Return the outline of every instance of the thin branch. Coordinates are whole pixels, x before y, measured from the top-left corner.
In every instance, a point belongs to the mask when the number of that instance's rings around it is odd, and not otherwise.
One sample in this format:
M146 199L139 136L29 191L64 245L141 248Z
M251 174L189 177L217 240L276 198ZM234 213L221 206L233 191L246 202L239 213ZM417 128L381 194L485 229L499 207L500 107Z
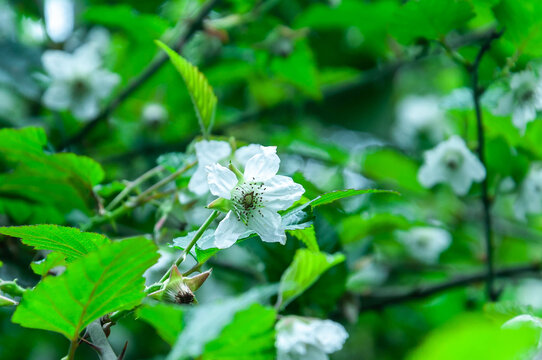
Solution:
M420 286L402 291L391 291L375 293L367 295L360 295L361 308L360 311L378 310L391 305L395 305L414 300L426 298L435 294L456 288L486 281L487 279L487 271L485 270L474 274L458 276L450 280L436 284ZM495 277L505 278L530 273L535 273L540 272L542 268L540 264L522 265L500 269L493 273Z
M131 191L139 186L139 185L147 180L164 169L162 165L159 165L151 169L146 172L133 181L129 182L127 186L110 202L106 208L107 211L111 210L125 198Z
M483 91L480 87L478 78L479 66L484 55L490 48L492 41L500 37L503 32L493 32L485 41L482 45L472 65L467 67L471 74L471 83L477 123L478 144L477 151L479 159L486 170L486 175L482 182L482 198L484 213L484 225L486 253L487 275L487 296L491 301L495 301L498 295L494 288L494 267L492 222L490 213L491 207L488 191L488 177L485 156L485 138L480 100Z
M168 55L161 51L158 56L139 76L134 79L93 119L84 126L80 131L60 145L59 148L64 149L72 145L80 142L100 123L108 119L118 106L122 103L134 92L157 72L168 60ZM176 52L180 52L184 46L201 27L204 19L218 2L220 0L209 0L200 10L196 16L191 20L189 25L184 33L172 47Z

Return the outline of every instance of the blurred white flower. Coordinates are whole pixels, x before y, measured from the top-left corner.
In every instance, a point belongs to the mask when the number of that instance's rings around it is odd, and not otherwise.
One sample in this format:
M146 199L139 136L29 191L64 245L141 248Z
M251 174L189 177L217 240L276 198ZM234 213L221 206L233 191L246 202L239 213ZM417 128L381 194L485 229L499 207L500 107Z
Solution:
M463 139L457 136L453 136L440 144L424 153L424 163L418 173L418 180L423 187L430 188L439 183L448 183L457 195L466 195L471 186L472 182L480 182L485 178L486 172L482 164L479 160L467 147Z
M398 231L397 236L400 242L405 246L412 257L426 264L432 264L437 262L440 254L450 246L452 239L450 234L445 230L439 228L427 227L415 227L405 231Z
M21 39L21 42L32 45L38 44L42 44L46 40L46 36L44 26L41 20L35 20L29 17L23 17L21 20L21 26L22 30L20 35Z
M158 103L150 102L143 107L142 114L143 121L147 124L152 126L161 124L166 121L168 117L168 113L164 106Z
M72 0L46 0L44 4L44 15L47 32L52 41L59 43L65 41L69 37L73 30L74 24L74 4Z
M469 110L474 108L473 96L471 88L458 88L455 89L441 100L441 108L446 109Z
M217 227L215 234L215 240L217 248L227 248L234 244L240 237L254 232L258 234L263 241L285 243L286 237L278 211L287 209L296 201L300 199L304 191L302 186L293 182L289 177L277 175L281 159L276 154L276 147L261 147L259 153L250 158L246 164L243 175L235 173L227 168L217 164L207 166L209 188L212 194L228 201L230 209L226 216Z
M542 213L542 164L536 163L531 166L528 174L521 184L518 196L514 204L514 208L515 214L518 219L525 220L528 214L537 214Z
M15 37L16 31L16 15L14 11L7 0L0 0L0 39L11 39Z
M525 306L529 306L535 309L542 309L542 281L535 279L527 279L523 280L516 290L516 301L521 305Z
M442 141L447 133L448 129L444 113L440 107L438 98L434 96L408 96L399 103L396 112L397 121L392 131L392 137L397 144L407 149L417 148L425 142L432 144Z
M305 318L294 316L286 316L277 322L276 328L277 334L275 343L277 350L277 360L325 360L329 359L328 354L340 351L349 335L341 324L328 320L324 320Z
M94 46L82 46L72 54L57 50L47 50L42 56L42 63L50 78L51 82L41 101L48 107L55 110L70 109L74 116L82 120L90 120L99 113L100 100L107 97L120 80L118 75L101 68L101 59Z
M512 115L513 124L520 130L521 134L525 133L527 124L536 118L536 112L542 109L542 80L534 71L526 70L512 75L509 85L510 89L503 94L498 101L497 106L493 109L493 113L497 115Z

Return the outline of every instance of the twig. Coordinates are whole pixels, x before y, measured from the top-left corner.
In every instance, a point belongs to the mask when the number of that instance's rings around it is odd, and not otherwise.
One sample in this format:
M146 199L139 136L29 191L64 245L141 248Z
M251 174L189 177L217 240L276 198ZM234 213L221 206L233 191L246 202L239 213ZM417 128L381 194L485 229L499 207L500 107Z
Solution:
M134 189L142 183L156 174L160 172L164 169L163 166L159 165L149 170L133 181L129 182L129 184L110 202L106 208L108 211L114 208L118 204Z
M158 56L139 76L134 79L93 119L84 126L80 131L60 145L59 148L64 149L83 140L99 123L109 118L116 108L122 103L135 91L156 73L168 60L168 55L161 51ZM186 31L172 48L178 53L184 46L197 30L201 28L204 19L210 12L219 0L209 0L200 10L196 16L191 21Z
M397 292L383 292L360 296L361 307L360 311L367 311L380 309L390 305L394 305L418 299L422 299L441 292L455 288L481 282L487 280L487 270L469 275L459 276L455 278L438 284L419 286L408 290ZM541 269L541 265L537 263L536 264L522 265L500 269L493 273L495 277L510 277L533 272L539 272Z
M484 55L490 48L492 41L500 37L503 32L493 32L485 41L482 45L473 63L467 67L471 74L473 100L475 109L477 124L478 145L477 150L478 156L480 161L486 170L486 175L482 182L482 198L484 213L484 223L487 272L487 296L491 301L495 301L498 295L494 288L494 275L493 242L492 223L490 211L491 205L488 192L488 177L485 159L485 138L480 100L483 90L480 88L478 74L480 63Z

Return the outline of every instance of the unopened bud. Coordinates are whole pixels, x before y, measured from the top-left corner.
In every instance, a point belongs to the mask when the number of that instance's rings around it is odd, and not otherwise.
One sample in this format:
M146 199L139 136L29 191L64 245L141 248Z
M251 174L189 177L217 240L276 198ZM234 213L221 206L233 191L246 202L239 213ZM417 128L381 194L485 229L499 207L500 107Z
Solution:
M210 270L190 278L184 277L179 270L177 266L174 265L171 270L170 276L161 289L148 295L158 300L178 304L188 304L197 303L197 301L194 292L201 287L212 271Z
M218 198L213 201L207 205L207 208L227 213L228 212L232 209L232 201L224 198Z

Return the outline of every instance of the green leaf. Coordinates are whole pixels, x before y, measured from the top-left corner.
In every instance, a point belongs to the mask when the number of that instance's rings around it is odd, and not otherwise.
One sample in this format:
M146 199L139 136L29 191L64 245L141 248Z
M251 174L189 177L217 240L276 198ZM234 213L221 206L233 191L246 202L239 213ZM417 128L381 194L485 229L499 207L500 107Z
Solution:
M371 194L390 194L399 195L399 193L395 191L388 190L370 189L359 190L351 189L345 190L339 190L323 194L314 199L310 203L310 207L314 208L318 206L329 204L335 201L346 198L358 195Z
M390 148L380 148L367 152L364 156L362 164L362 171L364 175L371 179L378 181L410 191L415 192L427 192L418 182L417 178L418 166L415 161L400 153Z
M403 43L411 43L420 38L435 40L442 38L451 31L463 27L474 15L472 4L467 0L410 0L396 11L394 19L390 25L390 32L397 40Z
M503 0L492 9L495 16L504 29L503 37L508 41L512 42L519 54L526 54L534 56L538 56L542 55L542 48L540 44L542 41L542 18L539 16L542 11L542 3L537 0L524 0L520 1L508 0Z
M181 360L188 359L200 356L206 344L219 336L221 332L232 320L236 313L245 309L254 303L266 301L268 298L276 293L277 287L273 285L269 286L253 288L249 291L237 297L224 299L212 303L202 304L195 307L184 307L186 315L186 326L179 336L166 360Z
M344 261L346 257L341 253L331 255L321 252L316 252L306 249L298 249L294 257L293 261L283 274L281 278L279 292L282 310L292 301L317 281L322 274L330 268Z
M408 356L407 360L437 359L442 360L470 359L487 360L504 360L524 358L529 347L536 347L536 339L533 329L516 329L504 330L500 329L500 324L490 322L480 314L467 314L460 317L435 330L426 337L423 343Z
M4 160L11 162L15 162L27 160L30 158L40 158L43 154L43 148L47 142L46 134L43 128L35 127L26 127L28 128L16 129L4 129L0 130L0 156L1 154L0 160Z
M35 273L41 276L46 276L50 270L58 266L66 266L66 256L59 252L50 252L46 258L36 262L32 262L30 266Z
M274 326L277 314L275 310L258 304L254 304L245 310L239 312L234 316L233 321L224 328L219 337L208 343L202 356L202 360L227 360L231 359L242 360L272 360L276 358L275 339L275 335Z
M48 277L43 280L31 291L26 291L19 306L12 317L12 321L26 327L53 331L63 334L69 339L77 339L81 330L94 320L110 312L120 310L129 309L139 304L144 297L144 280L142 276L146 269L155 263L158 257L155 245L150 241L142 237L138 237L109 244L71 263L63 274L57 277Z
M313 225L309 226L309 227L302 229L288 230L289 233L301 241L306 245L309 250L317 252L319 251L319 247L316 238L315 230Z
M193 103L203 134L209 134L213 126L217 102L217 98L204 75L194 66L176 52L160 41L156 41L157 45L166 52L175 67L181 75L185 82Z
M72 261L92 252L97 250L102 246L110 242L104 235L95 233L83 232L76 228L67 227L52 225L34 225L30 226L8 227L0 227L0 234L8 235L14 237L20 238L23 243L39 250L48 250L57 251L65 256L68 261Z
M155 328L161 338L165 340L168 344L173 345L175 342L184 325L183 320L183 309L178 306L162 303L156 303L152 305L147 304L137 309L137 316L151 325Z

